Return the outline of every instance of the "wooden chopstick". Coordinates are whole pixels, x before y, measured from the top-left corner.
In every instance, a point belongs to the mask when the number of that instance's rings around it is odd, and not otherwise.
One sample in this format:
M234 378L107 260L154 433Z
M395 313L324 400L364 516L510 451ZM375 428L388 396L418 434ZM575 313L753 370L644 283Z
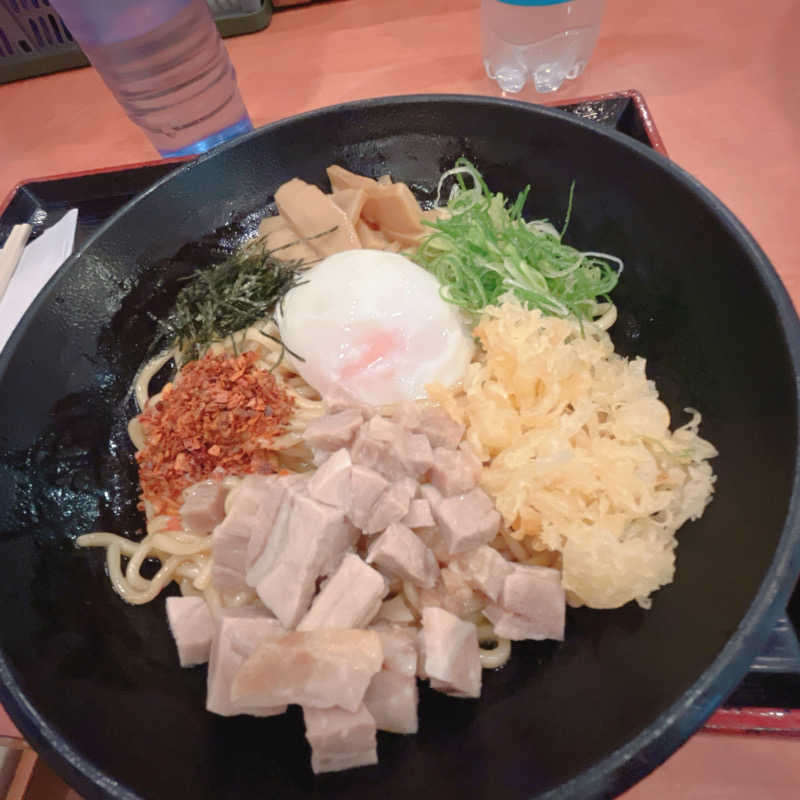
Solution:
M0 250L0 301L3 296L19 261L21 258L32 229L31 224L18 224L13 227L4 245Z

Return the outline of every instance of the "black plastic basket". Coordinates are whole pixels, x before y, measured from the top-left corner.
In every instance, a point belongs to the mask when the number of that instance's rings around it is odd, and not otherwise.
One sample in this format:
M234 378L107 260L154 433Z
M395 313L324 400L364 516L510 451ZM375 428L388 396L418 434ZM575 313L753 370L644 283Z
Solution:
M87 66L89 62L49 0L0 0L0 84L72 68ZM222 37L228 37L258 31L268 26L272 15L271 0L262 0L260 9L253 12L237 12L215 13L215 20Z

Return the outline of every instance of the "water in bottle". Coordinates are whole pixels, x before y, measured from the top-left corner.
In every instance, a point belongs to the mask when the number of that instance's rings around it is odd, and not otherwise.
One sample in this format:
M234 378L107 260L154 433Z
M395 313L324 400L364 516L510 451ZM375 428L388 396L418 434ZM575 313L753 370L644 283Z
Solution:
M220 142L253 129L238 88L234 70L205 0L53 0L53 4L92 63L131 119L143 129L163 157L180 156L204 152Z
M520 91L531 77L537 92L555 92L566 79L574 79L583 71L594 49L603 12L604 0L482 0L481 19L484 63L488 77L496 81L503 91L515 93Z

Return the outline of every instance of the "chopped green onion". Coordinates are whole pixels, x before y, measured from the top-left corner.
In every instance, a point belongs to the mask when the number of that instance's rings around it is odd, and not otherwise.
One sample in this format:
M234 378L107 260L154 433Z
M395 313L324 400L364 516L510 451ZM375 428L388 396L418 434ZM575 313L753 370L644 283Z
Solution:
M547 220L524 221L522 212L530 190L528 185L509 206L503 194L491 192L479 171L465 158L458 158L454 167L440 176L436 204L441 207L443 187L448 178L455 177L446 205L449 216L427 224L434 230L423 241L414 256L415 261L434 274L442 285L441 294L444 299L472 313L478 313L487 306L497 304L505 293L512 292L529 307L539 308L544 314L590 320L597 316L600 299L610 302L608 295L617 284L623 265L619 258L604 253L579 251L562 242L572 211L574 183L571 188L567 213L561 233ZM464 176L471 178L472 185L468 187Z

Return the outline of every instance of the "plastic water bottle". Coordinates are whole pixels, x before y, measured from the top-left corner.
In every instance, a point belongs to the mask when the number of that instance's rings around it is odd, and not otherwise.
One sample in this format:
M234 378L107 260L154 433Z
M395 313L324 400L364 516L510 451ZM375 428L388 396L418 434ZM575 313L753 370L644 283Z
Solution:
M574 79L583 71L594 49L603 12L604 0L482 0L481 19L484 64L488 76L496 81L503 91L515 93L521 91L530 76L538 92L552 92L558 90L565 79Z
M190 155L203 152L223 141L253 129L237 85L235 72L205 0L51 0L76 40L131 119L142 128L163 157Z

